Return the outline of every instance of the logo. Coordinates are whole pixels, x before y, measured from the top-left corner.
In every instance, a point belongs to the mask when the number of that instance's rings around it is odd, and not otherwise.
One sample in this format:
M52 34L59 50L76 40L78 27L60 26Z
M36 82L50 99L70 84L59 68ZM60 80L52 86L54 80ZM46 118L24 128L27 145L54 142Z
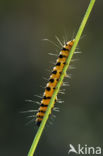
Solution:
M76 149L71 143L69 146L68 154L73 153L82 155L86 155L86 154L91 156L92 155L97 155L95 156L100 155L102 154L102 148L98 146L96 147L90 147L87 145L86 144L83 146L79 144L78 144Z

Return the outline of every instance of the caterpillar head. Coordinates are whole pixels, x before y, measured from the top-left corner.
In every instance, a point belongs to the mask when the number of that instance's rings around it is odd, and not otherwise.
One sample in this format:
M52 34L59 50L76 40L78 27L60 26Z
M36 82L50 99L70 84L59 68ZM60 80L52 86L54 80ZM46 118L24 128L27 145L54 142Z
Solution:
M75 39L72 40L66 43L65 48L69 49L67 50L71 50L71 49L75 41Z

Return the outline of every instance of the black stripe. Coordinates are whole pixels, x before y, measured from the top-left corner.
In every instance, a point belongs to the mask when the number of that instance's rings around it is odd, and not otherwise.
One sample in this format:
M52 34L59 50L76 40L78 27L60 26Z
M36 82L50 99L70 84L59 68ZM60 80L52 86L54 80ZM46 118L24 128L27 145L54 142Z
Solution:
M44 88L48 91L50 91L52 89L49 87Z
M69 51L69 49L65 48L61 49L64 51Z
M60 66L61 64L61 62L57 62L56 65L56 66Z
M43 96L43 99L51 99L51 97L47 96L49 97Z
M44 116L38 115L37 114L37 118L39 118L43 119Z
M40 106L43 107L48 107L48 105L41 103Z
M53 70L55 71L52 71L52 74L57 74L57 70Z
M61 54L60 53L59 58L63 58L64 56L64 58L68 56L66 56Z
M45 111L41 110L40 110L37 112L45 113Z
M54 81L54 79L52 78L48 80L50 81L49 82L53 83Z

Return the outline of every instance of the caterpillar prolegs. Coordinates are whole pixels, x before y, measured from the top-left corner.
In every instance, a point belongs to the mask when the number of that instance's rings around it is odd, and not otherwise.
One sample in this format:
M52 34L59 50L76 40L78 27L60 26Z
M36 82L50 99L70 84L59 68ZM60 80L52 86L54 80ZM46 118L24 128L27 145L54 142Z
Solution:
M65 44L61 50L59 55L56 61L56 62L55 66L54 66L48 82L45 89L42 100L41 99L40 108L39 107L38 111L36 115L36 123L39 127L42 121L48 106L50 101L55 89L61 74L65 65L67 59L69 55L69 53L73 45L75 40L74 39L70 41ZM54 103L55 105L56 100L56 98Z

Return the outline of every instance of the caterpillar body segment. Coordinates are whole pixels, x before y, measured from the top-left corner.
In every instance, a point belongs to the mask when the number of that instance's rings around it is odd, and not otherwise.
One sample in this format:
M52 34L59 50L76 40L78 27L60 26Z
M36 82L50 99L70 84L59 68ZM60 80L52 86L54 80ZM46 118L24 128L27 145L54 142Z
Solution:
M51 99L54 92L57 84L62 72L64 67L66 63L66 61L69 55L69 53L73 45L75 40L72 40L68 42L67 41L66 45L63 46L62 50L61 50L59 55L56 61L56 63L53 69L48 82L45 88L45 89L42 100L41 101L40 107L36 115L36 124L39 126L42 121L46 111ZM57 99L56 97L54 104L55 104L55 103Z

